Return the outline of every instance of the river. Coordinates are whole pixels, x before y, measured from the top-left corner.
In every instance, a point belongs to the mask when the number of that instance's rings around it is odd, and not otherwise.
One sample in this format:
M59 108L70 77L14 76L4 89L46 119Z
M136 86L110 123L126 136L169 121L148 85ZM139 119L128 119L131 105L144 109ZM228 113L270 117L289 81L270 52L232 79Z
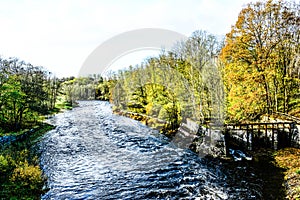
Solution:
M45 174L48 178L47 183L49 190L41 199L239 199L242 190L254 199L258 198L247 189L247 185L243 186L238 184L234 189L228 187L227 176L215 167L209 167L204 160L190 150L179 148L171 142L166 137L138 122L128 118L112 114L111 106L108 102L96 101L80 101L78 107L56 115L47 121L57 128L46 133L38 145L41 153L41 165Z

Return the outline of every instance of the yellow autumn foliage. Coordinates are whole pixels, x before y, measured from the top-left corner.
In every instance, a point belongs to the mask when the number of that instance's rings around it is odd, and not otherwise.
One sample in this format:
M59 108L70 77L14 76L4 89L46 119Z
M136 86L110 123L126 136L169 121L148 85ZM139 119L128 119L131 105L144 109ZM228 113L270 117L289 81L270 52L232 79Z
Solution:
M25 162L20 162L18 166L14 169L13 173L11 176L10 180L15 183L19 184L19 185L24 187L28 187L33 190L39 188L43 183L44 177L43 179L42 171L39 166L29 165L27 161L23 161Z

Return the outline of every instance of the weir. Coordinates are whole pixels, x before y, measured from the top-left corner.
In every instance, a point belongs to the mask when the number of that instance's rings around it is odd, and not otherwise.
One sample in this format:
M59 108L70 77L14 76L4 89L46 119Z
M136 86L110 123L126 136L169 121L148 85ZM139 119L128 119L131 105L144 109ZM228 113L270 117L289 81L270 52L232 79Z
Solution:
M225 130L225 138L227 145L225 146L238 146L243 148L246 150L254 150L258 148L271 148L276 150L281 148L288 147L300 147L299 135L299 131L296 122L271 122L269 123L254 123L232 124L227 124L224 126Z

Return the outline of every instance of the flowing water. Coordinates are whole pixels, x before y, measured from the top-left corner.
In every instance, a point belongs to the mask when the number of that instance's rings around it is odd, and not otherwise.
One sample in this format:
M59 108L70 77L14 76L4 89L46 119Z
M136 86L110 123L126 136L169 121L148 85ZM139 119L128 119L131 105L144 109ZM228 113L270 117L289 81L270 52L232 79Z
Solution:
M39 148L41 152L41 165L48 178L47 185L50 189L41 199L233 199L238 199L241 188L235 190L229 194L226 181L226 176L217 170L209 168L201 158L189 150L179 148L159 133L134 120L112 114L110 103L98 101L82 101L77 108L54 116L48 122L57 127L45 135L39 144Z

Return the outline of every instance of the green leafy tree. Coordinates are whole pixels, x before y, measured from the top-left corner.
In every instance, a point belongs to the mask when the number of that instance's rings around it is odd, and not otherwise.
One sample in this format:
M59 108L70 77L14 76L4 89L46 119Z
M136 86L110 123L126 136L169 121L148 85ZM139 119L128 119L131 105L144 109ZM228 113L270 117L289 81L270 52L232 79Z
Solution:
M30 64L15 58L4 59L0 57L0 125L1 129L5 129L6 131L19 129L36 123L39 115L47 114L54 107L59 86L53 78L51 77L49 72L41 67L34 66Z

